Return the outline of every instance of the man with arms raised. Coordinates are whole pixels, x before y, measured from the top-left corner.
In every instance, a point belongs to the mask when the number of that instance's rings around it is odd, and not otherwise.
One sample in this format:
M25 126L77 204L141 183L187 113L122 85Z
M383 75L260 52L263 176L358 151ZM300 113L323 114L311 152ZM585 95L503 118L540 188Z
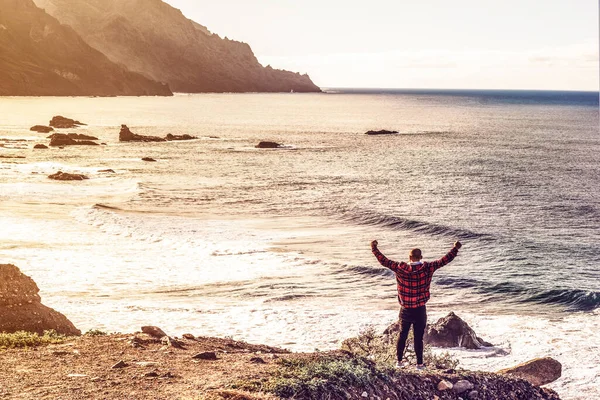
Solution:
M421 250L416 248L411 250L409 254L409 263L392 261L385 257L377 248L378 243L375 239L371 244L372 251L380 264L392 270L396 275L398 298L401 305L400 320L401 331L397 344L397 356L398 360L397 367L401 367L402 360L410 327L413 326L414 338L414 347L417 359L417 368L422 370L425 366L423 362L423 338L427 320L426 303L430 297L430 285L434 272L454 259L462 245L457 241L452 249L441 259L431 262L423 262Z

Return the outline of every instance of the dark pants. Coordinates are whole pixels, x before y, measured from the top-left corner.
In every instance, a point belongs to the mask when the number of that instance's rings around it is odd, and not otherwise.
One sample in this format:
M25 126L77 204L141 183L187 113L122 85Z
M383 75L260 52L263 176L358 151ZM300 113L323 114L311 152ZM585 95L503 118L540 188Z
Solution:
M401 329L397 344L397 352L398 362L402 361L410 328L413 324L414 342L414 348L417 359L417 364L423 364L423 338L427 319L426 306L422 306L417 308L406 308L402 307L399 315Z

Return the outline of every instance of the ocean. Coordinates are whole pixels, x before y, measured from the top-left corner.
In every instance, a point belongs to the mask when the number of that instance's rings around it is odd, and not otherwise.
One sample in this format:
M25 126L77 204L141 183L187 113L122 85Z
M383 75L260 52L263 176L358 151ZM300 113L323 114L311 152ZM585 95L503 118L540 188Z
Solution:
M370 252L370 240L378 239L380 251L393 259L406 261L410 248L421 247L426 261L442 257L457 239L464 243L457 259L434 275L428 311L430 323L452 310L497 348L478 351L451 349L462 367L493 371L537 357L552 356L563 364L562 378L549 385L565 399L600 398L600 145L598 92L331 90L320 94L178 94L172 98L152 97L82 98L0 97L0 263L13 263L38 283L43 303L64 313L82 331L134 332L144 325L156 325L172 335L224 336L301 351L330 350L370 325L382 330L398 317L394 275L379 265ZM76 130L63 130L97 136L106 146L80 146L33 150L34 143L48 143L47 135L29 131L30 126L47 123L53 115L63 115L89 124ZM118 136L121 123L142 135L191 134L198 140L160 143L119 143ZM46 176L58 171L87 174L89 181L57 183ZM278 149L256 149L261 140L284 144ZM368 136L366 130L398 130L396 135ZM142 157L153 157L157 162L143 162Z

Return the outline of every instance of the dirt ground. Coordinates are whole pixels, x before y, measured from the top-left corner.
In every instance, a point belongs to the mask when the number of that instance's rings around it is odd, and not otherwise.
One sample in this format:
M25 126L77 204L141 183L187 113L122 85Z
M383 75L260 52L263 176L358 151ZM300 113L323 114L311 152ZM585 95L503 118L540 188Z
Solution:
M82 336L65 343L36 348L0 350L0 399L174 399L245 398L221 390L237 380L260 377L273 367L276 358L285 355L286 351L262 345L251 345L224 339L211 338L179 339L184 348L176 348L146 334L139 333L134 335ZM192 357L203 352L215 352L217 360L196 359Z

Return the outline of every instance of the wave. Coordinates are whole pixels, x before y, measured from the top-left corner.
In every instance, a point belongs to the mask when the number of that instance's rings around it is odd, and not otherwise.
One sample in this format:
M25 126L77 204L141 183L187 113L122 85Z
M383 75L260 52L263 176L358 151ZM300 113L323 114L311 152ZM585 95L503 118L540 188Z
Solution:
M528 303L552 305L565 307L569 311L592 311L596 309L600 309L600 292L580 289L570 289L564 288L548 289L532 288L509 282L495 283L482 281L470 278L463 278L446 277L435 280L435 284L461 289L473 289L477 292L492 298L496 301L499 296L518 303Z
M445 236L454 238L458 238L462 240L471 239L477 239L485 241L492 240L493 236L489 234L475 232L461 228L450 227L445 225L437 224L405 218L369 212L363 212L359 213L347 213L346 219L364 225L380 226L395 230L412 231L417 233L435 236Z

